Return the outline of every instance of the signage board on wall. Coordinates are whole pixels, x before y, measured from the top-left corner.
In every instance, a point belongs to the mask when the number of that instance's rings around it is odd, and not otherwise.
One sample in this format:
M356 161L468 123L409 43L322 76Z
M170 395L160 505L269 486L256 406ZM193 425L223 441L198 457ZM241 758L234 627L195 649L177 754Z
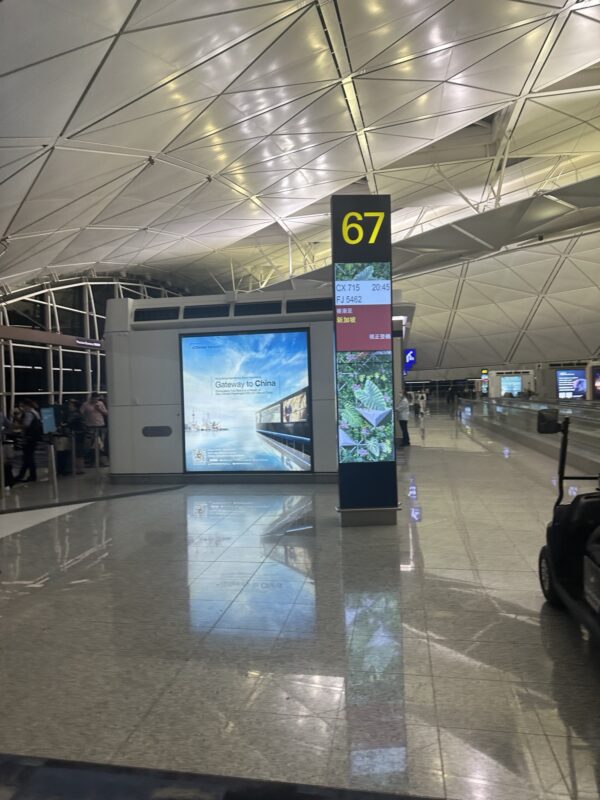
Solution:
M186 472L273 472L308 471L312 469L312 433L309 364L309 330L284 330L275 331L181 335L180 342L182 381L184 438L184 468Z
M332 246L334 267L337 411L340 509L375 508L397 507L397 494L393 407L392 312L390 196L340 195L331 197Z
M404 351L404 374L406 375L416 364L416 348L405 348Z
M592 369L592 399L595 401L600 401L600 366L595 365Z
M559 399L585 399L587 387L586 374L584 369L562 369L556 370L556 379L557 395Z

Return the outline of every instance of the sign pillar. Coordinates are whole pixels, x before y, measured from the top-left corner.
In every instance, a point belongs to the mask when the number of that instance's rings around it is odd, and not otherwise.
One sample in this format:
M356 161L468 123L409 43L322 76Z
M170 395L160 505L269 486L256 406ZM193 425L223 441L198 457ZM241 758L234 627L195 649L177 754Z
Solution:
M332 246L334 275L337 420L338 429L339 505L343 525L395 524L398 503L394 430L394 410L392 334L391 245L390 196L338 195L331 198Z

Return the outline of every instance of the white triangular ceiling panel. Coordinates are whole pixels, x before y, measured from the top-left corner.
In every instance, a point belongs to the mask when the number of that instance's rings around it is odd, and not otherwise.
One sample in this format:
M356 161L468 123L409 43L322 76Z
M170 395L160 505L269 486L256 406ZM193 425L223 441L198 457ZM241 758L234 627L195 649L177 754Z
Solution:
M129 30L146 27L161 26L198 17L210 19L211 16L222 16L223 23L229 17L228 12L233 12L234 17L240 9L240 5L244 8L249 8L255 7L259 18L262 12L261 6L265 6L265 0L210 0L204 0L200 3L196 0L144 0L134 12L127 28ZM291 7L297 7L297 2L290 1L277 3L271 13L275 15L287 10ZM70 0L75 3L81 0Z
M355 0L339 0L338 6L344 29L347 47L352 65L355 70L364 65L371 59L396 42L441 8L447 0L424 0L416 7L408 7L395 0L380 0L376 3L357 4Z
M53 261L55 256L64 249L71 240L77 235L77 231L60 231L49 235L12 239L9 243L8 247L2 258L2 279L6 280L10 276L20 276L22 280L26 280L36 275L39 271L47 268Z
M150 153L156 153L163 149L172 139L175 134L190 123L211 100L206 100L142 116L133 120L116 123L113 117L101 127L87 130L76 137L80 141L101 145L105 144L115 146L145 150Z
M5 2L0 7L0 29L2 33L0 52L0 74L23 68L35 62L45 62L52 71L52 65L48 60L64 54L68 51L90 44L107 37L110 31L77 13L69 13L55 3L44 0L18 0L18 2ZM106 41L104 49L109 45Z
M550 29L552 22L548 22L521 34L518 39L504 46L496 52L481 60L459 73L452 76L452 82L479 88L496 90L500 86L503 92L518 94L522 89L531 68L532 61L536 56Z
M29 67L3 77L0 81L0 107L2 111L2 137L56 137L61 133L64 125L109 46L109 42L105 41L67 54L35 66ZM61 91L56 91L58 85Z
M548 360L554 357L547 353L545 349L540 348L537 343L526 335L524 335L519 344L513 356L512 363L519 364L530 362L538 362Z
M28 229L49 230L62 224L59 219L68 220L80 210L109 196L132 180L136 172L143 168L143 160L135 158L112 158L109 154L81 151L75 152L57 149L53 151L36 180L26 200L12 223L10 233L18 233Z
M412 100L433 89L438 84L430 81L399 80L391 82L387 80L378 80L374 77L367 77L363 79L355 79L354 83L359 101L363 120L366 127L374 124L380 119Z
M587 324L583 323L577 326L577 331L578 335L583 341L588 349L588 352L595 353L597 359L600 348L600 322L594 322Z
M249 151L257 144L263 141L263 137L248 138L242 137L234 141L222 141L221 135L216 135L174 151L169 151L175 158L184 163L188 163L201 168L210 174L216 169L229 167L236 163L236 160Z
M441 339L445 334L450 316L450 312L438 313L428 314L426 318L419 319L418 314L415 318L414 327L410 330L417 330L419 333L427 336Z
M563 264L548 290L550 295L574 289L585 289L593 286L594 282L585 273L580 270L572 262L567 260Z
M519 35L518 27L514 27L507 31L495 32L506 26L507 17L513 23L533 21L546 15L549 10L541 5L520 3L516 0L505 0L501 5L477 2L470 0L454 0L425 24L418 27L370 62L369 67L385 64L396 59L403 59L475 35L486 34L454 49L458 55L454 60L454 72L460 71L468 65L488 55Z
M500 358L499 363L506 361L515 343L518 332L507 332L509 333L495 334L487 334L486 339L494 350L499 354Z
M177 70L169 63L137 47L126 38L121 37L116 43L110 54L110 58L100 71L80 107L71 125L71 129L89 126L97 119L148 92L177 77ZM202 94L212 95L222 91L273 41L273 36L285 29L285 23L279 22L270 28L249 38L188 72L200 83Z
M0 236L2 236L23 200L32 183L44 164L44 159L37 159L26 166L21 168L18 172L8 179L5 178L0 187Z
M194 190L203 181L202 177L165 163L157 162L153 166L145 168L143 172L133 180L124 192L107 206L94 222L99 224L108 223L146 226L171 208Z
M273 31L270 48L257 59L236 82L235 89L263 88L298 83L330 81L338 79L339 75L331 55L329 46L315 9L310 7L294 17L286 20L287 30ZM302 41L301 49L296 45Z
M563 319L567 320L576 325L578 332L582 324L597 322L599 318L598 310L600 307L600 290L596 289L592 290L587 290L564 293L556 297L553 296L547 300L556 311L560 314ZM589 295L588 304L584 305L574 302L570 298L569 302L565 300L565 295L572 297L583 292Z
M585 357L586 351L585 345L579 340L571 329L567 328L563 325L560 327L538 331L532 331L528 334L530 338L544 353L544 360L575 359Z
M483 291L495 290L496 288L513 289L525 293L529 292L531 287L517 272L510 269L501 269L482 275L473 276L469 275L469 281L474 283Z
M184 68L236 42L242 37L250 36L281 15L284 10L292 8L293 4L289 3L280 6L269 4L259 7L240 9L226 14L221 13L211 16L205 15L204 0L196 5L195 13L190 18L157 27L142 26L138 31L129 27L124 36L129 42L168 63L175 69Z
M537 299L533 296L523 299L511 300L502 304L502 311L512 322L518 328L522 327L525 323Z
M594 63L600 59L600 55L597 51L600 38L600 22L594 20L590 17L584 17L574 11L570 15L557 41L554 45L551 55L535 84L535 89L540 90ZM596 55L592 56L595 47Z

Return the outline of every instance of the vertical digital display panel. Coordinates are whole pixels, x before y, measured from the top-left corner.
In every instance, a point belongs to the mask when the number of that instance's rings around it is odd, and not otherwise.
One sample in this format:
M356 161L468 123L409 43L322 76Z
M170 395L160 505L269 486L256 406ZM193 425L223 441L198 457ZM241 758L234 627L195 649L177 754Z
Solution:
M481 369L481 396L489 396L489 371L486 369Z
M581 370L556 370L557 395L559 399L585 399L587 386L586 373L582 368Z
M180 337L181 351L185 472L266 472L311 471L313 460L309 365L309 335L307 330L281 330L270 332L253 332L218 334L184 335Z
M390 196L346 196L332 196L331 209L334 274L337 409L340 504L341 509L360 508L388 508L397 506L396 462L394 440L393 395L391 255Z

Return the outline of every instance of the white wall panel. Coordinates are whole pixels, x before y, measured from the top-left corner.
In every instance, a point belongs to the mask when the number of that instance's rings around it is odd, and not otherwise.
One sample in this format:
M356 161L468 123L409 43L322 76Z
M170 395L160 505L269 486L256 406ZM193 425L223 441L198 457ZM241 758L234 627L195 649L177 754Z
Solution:
M178 331L136 331L129 334L131 341L130 357L131 361L130 370L132 388L131 392L132 404L141 406L179 404L181 400Z
M131 433L133 448L132 460L133 466L132 473L139 474L181 473L183 468L182 432L181 423L181 407L179 403L175 405L139 406L131 409ZM167 437L150 437L142 435L142 429L146 426L170 426L173 433Z
M237 331L309 328L310 333L314 466L316 472L337 472L333 339L333 321L317 321L313 322L286 320L284 324L266 321L262 323L254 318L253 324L220 327L215 325L198 329L158 329L109 332L106 338L108 391L111 402L111 469L114 474L183 474L181 410L181 388L179 342L179 334L212 333L224 334ZM116 300L110 303L107 330L128 326L133 314L132 301ZM154 426L169 425L174 432L168 437L144 437L141 430L146 425ZM181 298L172 304L182 303Z

